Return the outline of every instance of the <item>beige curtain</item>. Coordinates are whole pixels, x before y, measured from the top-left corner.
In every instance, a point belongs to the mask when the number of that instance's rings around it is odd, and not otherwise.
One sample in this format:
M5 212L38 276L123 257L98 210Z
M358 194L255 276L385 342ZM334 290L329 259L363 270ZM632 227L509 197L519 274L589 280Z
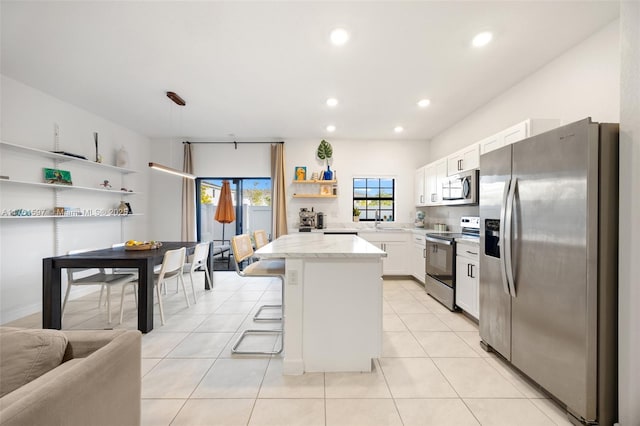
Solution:
M181 237L182 241L196 241L195 212L195 181L187 178L183 178L182 191L182 216ZM184 143L183 171L189 173L193 173L192 152L190 143Z
M273 240L287 233L287 219L286 196L285 167L285 154L284 143L271 144L271 166L272 192L272 224Z

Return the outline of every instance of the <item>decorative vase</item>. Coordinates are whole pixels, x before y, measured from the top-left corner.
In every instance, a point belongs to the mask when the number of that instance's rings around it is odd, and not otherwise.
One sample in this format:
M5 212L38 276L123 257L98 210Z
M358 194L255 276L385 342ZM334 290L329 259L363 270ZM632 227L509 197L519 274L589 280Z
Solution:
M119 167L123 167L123 168L128 166L129 160L128 152L126 150L124 146L120 146L122 147L118 150L116 157L116 166Z
M117 209L118 213L118 214L123 215L128 214L128 208L127 203L126 203L123 201L121 201Z
M353 216L353 222L359 222L359 216Z
M327 171L324 172L324 180L332 180L333 174L331 170L329 165L327 165Z

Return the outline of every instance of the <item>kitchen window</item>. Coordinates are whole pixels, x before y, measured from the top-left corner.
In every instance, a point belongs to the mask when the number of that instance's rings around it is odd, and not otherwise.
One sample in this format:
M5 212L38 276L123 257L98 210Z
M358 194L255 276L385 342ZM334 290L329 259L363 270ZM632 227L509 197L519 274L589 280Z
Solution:
M360 210L360 215L359 217L361 221L375 221L377 213L379 219L385 221L394 221L395 193L395 179L391 178L353 178L353 207Z

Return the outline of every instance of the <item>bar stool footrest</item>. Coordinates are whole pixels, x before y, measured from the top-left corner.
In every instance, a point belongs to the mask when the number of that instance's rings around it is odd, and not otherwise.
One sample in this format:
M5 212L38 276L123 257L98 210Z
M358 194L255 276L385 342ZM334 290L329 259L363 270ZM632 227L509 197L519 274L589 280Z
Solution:
M262 305L257 311L253 318L254 321L280 321L282 320L282 316L278 317L260 317L261 312L265 309L282 309L282 305Z
M242 333L234 345L231 350L233 354L240 354L263 355L270 355L279 354L282 352L283 348L282 330L258 329L250 329L242 332ZM243 339L249 335L261 335L264 334L273 334L281 336L279 348L277 350L265 351L243 351L237 349L241 343Z

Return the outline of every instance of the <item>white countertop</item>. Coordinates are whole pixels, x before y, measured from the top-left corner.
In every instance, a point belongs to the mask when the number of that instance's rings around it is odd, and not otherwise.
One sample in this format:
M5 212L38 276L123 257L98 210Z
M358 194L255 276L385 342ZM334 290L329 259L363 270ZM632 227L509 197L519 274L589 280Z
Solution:
M361 238L354 235L326 235L318 233L298 233L282 236L256 251L256 255L262 258L332 258L377 257L386 257L387 255L383 250Z

